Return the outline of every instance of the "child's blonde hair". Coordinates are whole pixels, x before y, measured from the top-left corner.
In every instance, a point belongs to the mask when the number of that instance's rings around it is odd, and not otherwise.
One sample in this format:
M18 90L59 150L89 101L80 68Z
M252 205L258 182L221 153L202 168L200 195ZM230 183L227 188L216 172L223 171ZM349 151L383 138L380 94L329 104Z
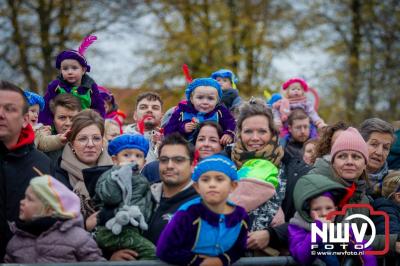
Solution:
M384 196L386 198L391 198L396 192L400 192L400 171L392 171L385 177L384 178L382 186L382 196Z

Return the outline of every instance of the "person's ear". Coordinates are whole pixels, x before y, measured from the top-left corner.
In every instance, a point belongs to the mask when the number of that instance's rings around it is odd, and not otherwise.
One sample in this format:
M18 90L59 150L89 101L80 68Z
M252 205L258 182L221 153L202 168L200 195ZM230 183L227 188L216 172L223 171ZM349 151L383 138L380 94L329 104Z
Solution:
M134 111L133 118L136 123L138 122L137 113L137 111Z
M290 125L288 125L288 130L291 134L292 132L292 126Z
M238 186L238 182L236 181L231 181L231 192L233 192Z
M396 192L394 195L394 198L397 203L400 204L400 192Z
M22 127L25 128L29 123L29 112L27 112L27 113L23 115L23 120Z
M198 182L193 182L192 185L198 194L200 194L200 192Z

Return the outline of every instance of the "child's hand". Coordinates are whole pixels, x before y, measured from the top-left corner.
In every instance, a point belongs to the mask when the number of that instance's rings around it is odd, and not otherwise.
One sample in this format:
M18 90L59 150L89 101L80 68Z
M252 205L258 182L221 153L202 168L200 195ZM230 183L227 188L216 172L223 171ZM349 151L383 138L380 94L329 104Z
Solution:
M327 124L325 124L323 120L320 120L316 122L315 124L319 130L320 129L321 129L327 126Z
M283 125L281 120L274 120L274 125L275 123L276 128L280 129Z
M328 223L328 224L332 222L332 221L327 219L324 217L320 217L316 211L311 211L311 217L313 220L317 220L321 222L322 223Z
M65 145L68 141L68 134L70 134L70 130L66 131L66 132L62 134L58 134L57 136L59 139L61 143Z
M199 257L204 259L200 265L201 266L222 266L223 264L221 260L217 257L211 257L200 255Z
M190 133L195 130L196 126L197 128L197 123L191 122L189 122L185 124L184 129L186 133Z
M224 146L233 142L233 138L229 135L228 134L224 134L221 138L220 140L220 144Z

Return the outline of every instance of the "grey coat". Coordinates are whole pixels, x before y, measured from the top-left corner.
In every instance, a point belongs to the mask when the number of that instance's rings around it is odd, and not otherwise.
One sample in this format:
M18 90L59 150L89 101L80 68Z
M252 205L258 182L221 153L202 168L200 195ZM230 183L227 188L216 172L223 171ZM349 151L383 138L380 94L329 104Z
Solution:
M13 222L11 225L11 230L15 234L8 244L6 251L6 255L4 259L6 263L50 263L90 261L104 261L102 254L96 243L89 233L84 230L82 218L63 221L58 221L48 230L38 236L33 235L17 228Z

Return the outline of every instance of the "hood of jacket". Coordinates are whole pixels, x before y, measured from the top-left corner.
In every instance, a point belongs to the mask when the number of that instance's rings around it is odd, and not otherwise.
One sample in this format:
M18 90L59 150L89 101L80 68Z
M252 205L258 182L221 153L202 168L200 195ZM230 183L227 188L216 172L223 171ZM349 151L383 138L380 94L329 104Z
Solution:
M310 215L309 204L309 200L325 192L331 192L335 198L335 199L339 199L345 195L347 191L345 186L337 182L336 182L325 176L316 174L307 174L299 179L294 190L293 196L296 210L303 219L307 222L314 222Z

